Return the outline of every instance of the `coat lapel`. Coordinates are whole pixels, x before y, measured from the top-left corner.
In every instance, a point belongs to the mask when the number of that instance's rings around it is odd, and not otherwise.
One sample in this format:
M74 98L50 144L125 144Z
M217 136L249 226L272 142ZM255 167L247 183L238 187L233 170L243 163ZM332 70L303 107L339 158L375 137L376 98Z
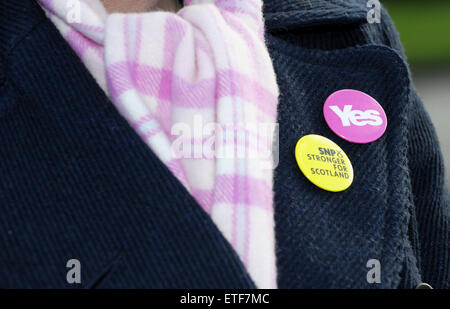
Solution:
M410 81L407 67L396 51L385 46L373 44L354 46L329 46L334 42L330 38L335 28L329 25L335 23L346 27L340 31L352 37L347 42L358 42L356 34L361 32L367 11L362 11L356 1L349 1L339 9L339 1L330 1L328 5L323 1L308 1L316 9L314 15L300 5L290 14L305 15L295 25L280 12L266 11L268 22L272 27L267 36L280 88L279 114L280 134L280 162L275 173L276 233L279 288L395 288L399 286L402 268L409 245L407 234L410 200L408 167L406 157ZM358 89L377 99L386 111L388 119L388 130L382 138L372 143L363 145L349 143L335 135L326 125L322 110L325 100L331 93L341 89ZM355 173L354 184L347 190L340 193L327 192L311 184L300 172L293 154L297 140L307 134L318 134L329 138L342 147L352 162ZM371 284L366 279L373 259L379 260L381 267L381 284ZM322 23L316 25L319 12ZM307 1L294 1L299 4ZM355 6L347 7L352 2Z
M71 49L34 1L26 1L20 5L2 4L2 12L6 17L9 9L14 16L3 22L16 29L28 29L24 32L6 31L10 37L2 36L6 44L7 81L0 89L0 95L9 97L0 110L0 129L2 140L9 147L1 147L1 158L2 190L1 221L0 243L4 249L0 255L0 265L11 272L2 277L10 280L6 286L19 287L75 287L230 288L250 288L255 287L238 257L212 221L185 189L119 114ZM81 285L70 285L66 280L66 263L71 259L77 259L81 262L82 280ZM37 21L30 25L30 20Z

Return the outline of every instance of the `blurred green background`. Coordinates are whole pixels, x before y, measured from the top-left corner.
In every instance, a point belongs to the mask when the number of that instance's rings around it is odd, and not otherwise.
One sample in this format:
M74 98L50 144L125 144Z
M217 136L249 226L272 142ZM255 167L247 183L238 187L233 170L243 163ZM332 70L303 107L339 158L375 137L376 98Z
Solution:
M450 65L450 0L443 1L433 0L424 1L412 0L384 0L380 1L387 9L395 23L405 50L411 69L414 83L419 94L434 123L440 142L446 164L447 174L447 183L450 184Z
M386 0L381 2L388 10L396 25L399 32L407 54L408 60L413 67L423 68L429 66L450 66L450 0L445 1L427 0L422 1L412 0L408 1L394 0Z

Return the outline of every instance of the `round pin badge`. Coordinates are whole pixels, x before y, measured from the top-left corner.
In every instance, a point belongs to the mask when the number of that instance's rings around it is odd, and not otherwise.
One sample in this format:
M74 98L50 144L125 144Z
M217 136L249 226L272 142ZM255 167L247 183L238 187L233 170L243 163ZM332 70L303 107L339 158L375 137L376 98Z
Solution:
M358 90L344 89L332 93L326 100L323 109L325 120L332 131L340 137L350 142L363 144L372 142L378 139L385 133L387 125L387 118L385 112L380 104L373 98L367 94Z
M297 142L295 150L295 156L300 169L307 179L317 186L325 190L333 192L338 192L346 190L353 183L354 174L352 165L348 157L340 147L328 138L318 135L311 134L303 137Z

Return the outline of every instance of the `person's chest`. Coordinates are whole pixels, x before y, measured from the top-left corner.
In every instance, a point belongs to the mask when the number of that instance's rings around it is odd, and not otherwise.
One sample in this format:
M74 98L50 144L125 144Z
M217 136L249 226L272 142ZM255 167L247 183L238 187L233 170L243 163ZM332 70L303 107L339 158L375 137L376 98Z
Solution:
M49 22L42 22L15 50L8 65L11 72L0 89L2 97L8 98L0 109L2 140L1 155L2 185L2 244L9 249L1 254L2 269L9 269L5 286L48 287L72 287L66 280L66 262L78 258L84 270L82 287L254 287L238 257L203 210L123 120L90 75ZM406 155L406 121L410 80L403 60L391 48L360 43L354 35L365 16L358 6L352 13L335 19L309 14L303 25L287 23L279 28L269 16L267 40L277 75L280 94L278 112L279 134L279 163L275 171L275 207L278 278L279 288L372 287L366 280L368 260L381 260L387 278L380 287L398 287L403 256L409 194ZM365 145L346 142L335 135L325 123L322 110L325 99L334 91L347 88L363 91L378 100L386 112L388 120L387 131L381 139ZM298 139L307 134L318 134L332 139L347 153L354 167L355 178L351 188L341 193L327 192L313 185L301 173L294 158L294 149ZM338 41L320 27L343 27ZM283 26L290 29L285 36Z

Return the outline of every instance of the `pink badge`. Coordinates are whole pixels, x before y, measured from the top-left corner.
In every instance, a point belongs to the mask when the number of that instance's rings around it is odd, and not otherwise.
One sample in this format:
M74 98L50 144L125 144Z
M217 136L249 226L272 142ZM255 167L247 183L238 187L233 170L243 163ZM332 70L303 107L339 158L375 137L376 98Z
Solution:
M330 95L325 102L323 109L325 120L332 131L342 138L350 142L363 144L372 142L380 138L385 132L387 125L387 117L382 107L374 98L360 91L349 89L345 89L334 92Z

